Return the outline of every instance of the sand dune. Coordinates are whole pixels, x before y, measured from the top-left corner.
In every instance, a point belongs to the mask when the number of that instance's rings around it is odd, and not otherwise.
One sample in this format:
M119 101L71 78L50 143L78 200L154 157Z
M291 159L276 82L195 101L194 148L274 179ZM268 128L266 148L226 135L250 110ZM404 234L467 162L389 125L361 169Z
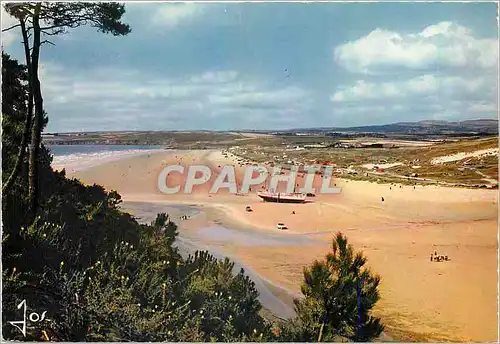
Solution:
M463 152L461 152L451 155L435 158L431 160L431 164L442 164L444 163L458 161L466 158L479 157L490 155L498 155L499 153L499 149L497 148L488 148L490 149L485 149L467 153Z

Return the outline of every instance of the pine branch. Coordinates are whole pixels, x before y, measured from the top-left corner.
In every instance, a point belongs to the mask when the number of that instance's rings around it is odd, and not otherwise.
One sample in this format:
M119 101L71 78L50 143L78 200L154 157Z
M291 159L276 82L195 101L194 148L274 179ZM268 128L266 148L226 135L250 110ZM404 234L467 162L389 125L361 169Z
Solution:
M46 43L50 44L54 46L56 45L52 42L48 40L45 40L41 42L40 45L41 45L45 43Z
M2 29L1 32L6 32L10 30L21 26L21 24L17 24L15 25L14 25L8 28Z

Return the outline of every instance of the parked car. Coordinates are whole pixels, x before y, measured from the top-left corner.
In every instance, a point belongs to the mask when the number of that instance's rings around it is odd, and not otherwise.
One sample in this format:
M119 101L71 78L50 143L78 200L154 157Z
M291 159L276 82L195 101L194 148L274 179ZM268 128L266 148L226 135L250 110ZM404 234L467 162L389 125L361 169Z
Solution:
M278 223L277 225L277 229L281 230L285 230L289 228L283 223Z
M247 212L251 212L254 210L249 206L247 206L246 209Z

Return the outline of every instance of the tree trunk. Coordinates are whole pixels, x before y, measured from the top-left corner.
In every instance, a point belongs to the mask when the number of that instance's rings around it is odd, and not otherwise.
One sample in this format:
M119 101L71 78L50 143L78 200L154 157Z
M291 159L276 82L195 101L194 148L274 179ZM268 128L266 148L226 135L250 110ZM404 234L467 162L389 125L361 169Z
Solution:
M2 189L2 193L7 193L14 183L21 169L24 159L26 148L28 143L31 126L31 123L33 115L33 101L31 63L29 42L25 22L22 18L20 22L23 39L26 63L28 74L28 102L22 139L17 158L12 172Z
M356 342L360 341L360 338L362 338L362 320L361 318L362 314L361 303L361 279L359 276L356 283L357 301L357 312L356 333L355 337L356 336L355 340Z
M38 73L39 58L41 42L40 41L41 32L39 18L41 5L39 2L35 8L35 12L33 18L33 43L31 59L31 71L33 94L35 112L34 121L32 128L30 153L29 162L29 191L30 213L31 220L34 219L38 206L39 190L39 157L41 141L41 129L43 118L43 101Z
M318 342L321 342L323 337L324 328L326 324L327 320L327 315L325 315L322 323L320 329L318 338Z

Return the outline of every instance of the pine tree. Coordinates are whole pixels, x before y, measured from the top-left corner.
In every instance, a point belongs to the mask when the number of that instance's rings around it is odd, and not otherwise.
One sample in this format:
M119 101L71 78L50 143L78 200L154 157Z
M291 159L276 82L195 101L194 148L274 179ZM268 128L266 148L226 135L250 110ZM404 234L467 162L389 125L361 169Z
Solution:
M309 267L304 270L304 282L301 289L305 299L295 300L296 311L298 316L299 329L292 334L301 340L308 341L314 340L321 341L328 341L344 339L351 341L369 341L379 336L383 330L380 320L371 316L370 312L380 297L378 289L380 277L371 273L369 269L365 267L366 259L361 252L355 253L353 247L348 244L346 237L338 233L332 243L332 252L326 255L325 260L315 262Z
M33 220L38 209L40 192L39 188L40 180L39 162L41 150L41 135L44 125L44 116L42 90L38 72L41 46L45 43L53 43L47 40L41 40L44 35L54 36L64 33L70 28L75 28L81 26L89 26L97 28L101 33L110 33L116 36L125 35L131 32L130 27L120 21L125 11L125 5L114 2L73 2L69 3L41 2L31 3L26 2L22 3L11 3L4 5L6 12L17 19L19 23L8 28L2 29L2 33L20 26L23 39L23 43L28 74L29 102L26 113L25 132L25 142L29 132L28 128L31 124L31 142L29 156L29 200L30 210L29 219ZM6 185L10 187L15 179L19 170L24 148L21 145L18 161ZM34 116L32 122L29 118L34 107ZM32 45L28 37L28 31L32 36Z

